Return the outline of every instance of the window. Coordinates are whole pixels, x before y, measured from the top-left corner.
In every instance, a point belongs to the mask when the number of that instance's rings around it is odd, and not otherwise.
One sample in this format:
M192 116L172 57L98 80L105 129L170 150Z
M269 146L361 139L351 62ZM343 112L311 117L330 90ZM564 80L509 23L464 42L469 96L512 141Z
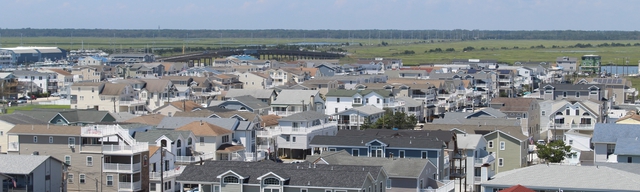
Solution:
M565 112L566 115L570 115L570 109L566 109Z
M376 98L376 103L380 104L378 103L380 103L380 98Z
M280 181L278 179L274 178L266 178L263 182L264 185L280 185Z
M488 147L491 148L493 148L493 141L489 141L488 143Z
M423 159L427 159L427 152L426 151L422 151L421 154L421 158Z
M361 98L354 98L353 101L353 103L362 103L362 102Z
M632 162L632 157L627 157L627 163L632 163L633 161Z
M301 189L300 192L308 192L308 190L306 189Z
M563 97L566 98L567 96L567 92L565 92L567 91L563 92Z
M335 113L338 113L338 108L335 108Z
M262 190L264 191L262 192L278 192L281 190L277 189L274 189L266 188Z
M581 119L580 123L583 124L590 125L591 123L591 118L581 118Z
M367 98L365 99L366 103L369 103L369 98Z
M330 148L327 150L332 151L336 151L336 148Z
M400 150L399 152L399 156L397 157L401 158L405 158L405 151L404 150Z
M594 95L598 94L598 91L590 91L590 95Z
M152 183L150 186L150 191L156 191L157 184L156 183Z
M340 98L337 98L337 103L340 103Z
M545 111L541 111L541 116L545 116Z
M204 146L204 141L205 141L204 137L200 137L200 145L203 146Z
M580 92L576 92L575 97L579 98L580 96Z
M80 174L79 177L79 181L81 184L85 184L86 180L85 177L87 176L84 174Z
M51 136L49 136L49 143L53 143L53 137Z
M383 151L382 147L378 146L372 146L371 149L371 157L383 157Z
M70 137L69 136L68 141L69 146L74 146L75 144L75 138L74 137Z
M391 183L392 183L391 179L387 179L386 182L386 189L391 189L391 185L392 187Z
M71 157L69 155L65 155L64 158L65 164L70 165L71 163Z
M505 150L506 146L506 143L504 141L500 141L500 150Z
M220 187L221 186L218 185L214 186L214 192L220 192Z
M300 123L298 122L292 122L292 127L294 128L298 128Z
M569 145L572 145L573 144L573 140L569 140Z
M237 184L239 183L239 179L237 177L233 176L227 176L223 178L223 183L228 184Z
M73 183L74 181L74 175L72 173L68 173L67 178L67 182L69 183Z
M615 144L607 144L607 156L613 154L615 151Z
M296 142L296 137L292 137L292 142Z
M359 156L359 149L352 149L352 156Z
M229 135L226 135L222 137L222 143L228 143L229 141Z
M38 140L37 136L34 136L33 139L33 143L37 143L38 141Z
M188 138L188 145L191 146L193 141L192 142L192 138Z
M106 183L107 181L106 185L109 186L113 186L113 175L107 175L106 178Z
M148 164L148 157L149 156L145 155L143 157L143 165L145 168Z
M575 115L578 116L580 114L580 110L578 109L575 110Z
M504 165L504 159L503 158L499 158L498 161L498 163L499 167L503 167Z
M92 156L87 156L86 159L86 165L89 166L93 166L93 160Z

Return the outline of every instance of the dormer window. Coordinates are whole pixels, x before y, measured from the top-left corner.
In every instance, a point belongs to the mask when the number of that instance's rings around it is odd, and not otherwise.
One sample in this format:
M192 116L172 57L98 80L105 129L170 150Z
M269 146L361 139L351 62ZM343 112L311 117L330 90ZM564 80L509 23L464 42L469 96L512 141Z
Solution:
M223 178L223 183L226 184L239 184L239 180L238 177L232 176L227 176Z
M266 185L280 185L280 181L278 179L274 178L266 178L265 180L264 178L263 184Z

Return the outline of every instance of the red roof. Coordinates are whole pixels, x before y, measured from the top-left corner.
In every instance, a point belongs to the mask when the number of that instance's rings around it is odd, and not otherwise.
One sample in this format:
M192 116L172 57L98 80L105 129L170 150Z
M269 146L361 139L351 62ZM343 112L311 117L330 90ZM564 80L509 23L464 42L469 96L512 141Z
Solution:
M510 187L510 188L505 189L498 191L501 192L535 192L535 191L523 186L518 184L518 185Z

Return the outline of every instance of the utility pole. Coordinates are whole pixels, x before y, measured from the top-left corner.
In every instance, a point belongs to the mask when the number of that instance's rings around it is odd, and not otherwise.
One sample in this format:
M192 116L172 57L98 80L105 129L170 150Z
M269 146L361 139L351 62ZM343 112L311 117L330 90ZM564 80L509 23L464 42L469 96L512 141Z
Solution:
M164 180L163 176L164 168L165 164L164 166L164 146L161 145L160 150L161 150L160 159L161 157L160 162L160 174L161 186L162 190L160 191L164 191Z

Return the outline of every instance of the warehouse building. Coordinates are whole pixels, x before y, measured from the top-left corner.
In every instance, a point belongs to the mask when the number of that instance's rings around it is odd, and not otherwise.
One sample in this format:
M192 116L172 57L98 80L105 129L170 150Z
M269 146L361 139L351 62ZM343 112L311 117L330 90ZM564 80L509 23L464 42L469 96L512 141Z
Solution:
M59 60L64 60L67 55L67 51L63 49L56 47L16 47L14 48L0 48L0 54L3 59L0 59L0 64L5 65L12 65L29 64L37 62L42 62L46 60L54 61Z

